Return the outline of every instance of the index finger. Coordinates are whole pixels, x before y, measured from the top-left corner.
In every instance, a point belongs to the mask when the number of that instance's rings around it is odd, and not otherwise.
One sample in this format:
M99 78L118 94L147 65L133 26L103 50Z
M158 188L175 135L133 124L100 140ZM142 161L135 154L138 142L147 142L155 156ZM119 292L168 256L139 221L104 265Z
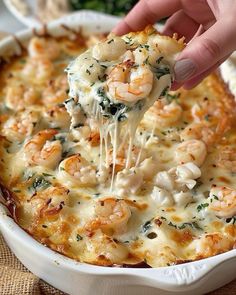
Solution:
M171 15L177 11L181 9L181 0L140 0L135 6L121 22L114 28L113 32L118 35L122 35L131 31L136 31L144 29L148 24L153 24L160 19Z

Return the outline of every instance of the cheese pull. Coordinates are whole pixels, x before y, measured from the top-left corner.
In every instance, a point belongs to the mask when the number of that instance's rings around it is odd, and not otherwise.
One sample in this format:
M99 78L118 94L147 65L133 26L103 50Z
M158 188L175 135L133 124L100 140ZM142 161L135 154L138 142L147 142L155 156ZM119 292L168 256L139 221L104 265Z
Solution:
M101 156L101 162L108 166L108 150L105 146L111 145L113 152L113 163L116 163L117 152L124 147L124 143L128 142L128 149L125 168L130 168L132 155L132 148L135 136L136 130L145 113L154 103L157 99L165 97L170 89L173 78L173 67L176 54L180 52L184 46L183 39L177 40L176 35L172 38L160 35L152 26L148 26L144 31L128 34L120 37L110 34L106 40L97 44L76 58L67 68L68 78L72 103L67 104L67 108L72 117L72 122L78 122L78 113L74 110L79 107L79 111L84 113L89 118L94 119L100 132ZM113 182L115 169L114 166L111 181L111 188ZM103 158L103 150L105 150L105 154Z

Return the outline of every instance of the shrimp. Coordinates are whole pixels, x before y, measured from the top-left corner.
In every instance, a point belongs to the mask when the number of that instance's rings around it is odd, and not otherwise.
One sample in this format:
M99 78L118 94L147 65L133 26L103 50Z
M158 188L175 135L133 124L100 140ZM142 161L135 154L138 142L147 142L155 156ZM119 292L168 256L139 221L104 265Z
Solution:
M192 139L193 140L188 140L183 142L179 144L178 145L175 151L175 159L178 164L182 164L190 162L192 162L198 166L200 167L203 163L205 161L207 153L207 149L205 144L204 142L200 140Z
M180 136L181 140L196 139L202 140L207 146L210 146L218 141L221 137L230 127L229 121L227 117L222 117L216 124L212 124L206 121L197 123L192 123L185 128L180 134Z
M211 233L205 234L198 239L193 242L195 246L196 250L197 255L198 253L199 258L205 258L213 256L227 251L231 249L232 249L233 245L234 242L227 237L220 233L216 232L217 233Z
M200 122L207 119L208 120L213 120L218 119L225 115L225 106L223 101L213 101L206 98L202 101L197 102L199 103L194 104L191 110L192 116L195 122Z
M5 100L6 104L7 107L13 110L19 111L24 109L24 108L33 104L38 101L38 94L32 87L28 87L28 88L21 84L19 85L13 85L8 87Z
M44 117L48 124L49 124L50 128L57 128L68 129L70 125L70 117L64 106L61 106L63 107L57 105L52 107L44 113Z
M55 218L60 213L64 206L67 206L69 203L69 190L62 186L57 186L55 187L49 187L42 191L37 192L30 200L29 202L30 210L32 214L37 216L40 218Z
M219 155L219 157L217 161L217 165L222 168L226 169L234 173L236 172L236 149L232 147L226 146L224 148L220 150Z
M95 185L97 184L96 173L96 168L91 165L90 165L88 161L79 154L74 154L76 155L71 156L60 163L59 169L61 174L62 178L66 179L75 184L77 184L80 186L90 186Z
M145 119L153 121L157 124L162 127L168 127L176 123L181 117L182 113L182 109L180 105L179 105L175 102L173 102L169 104L164 104L164 102L160 100L159 100L154 103L154 104L147 112L145 115Z
M94 232L91 239L89 232L87 236L88 237L84 237L83 241L85 241L87 250L83 252L84 262L101 265L102 266L110 266L115 264L120 265L127 260L129 253L128 247L105 234L99 229Z
M129 207L125 201L111 197L105 199L97 201L95 205L95 210L96 218L91 221L86 227L89 231L100 229L105 233L110 234L120 234L125 232L128 221L131 216L131 212Z
M208 209L214 212L215 212L216 216L224 218L229 218L235 215L236 213L236 190L226 187L213 187L210 191L210 196L209 194L210 200L211 200Z
M9 117L9 119L3 124L2 129L2 134L9 140L14 142L16 140L21 141L25 139L25 137L30 136L32 133L38 121L39 116L36 112L30 111L19 113L13 117Z
M57 133L57 131L53 129L47 129L39 132L30 139L24 146L24 154L25 158L29 165L38 165L53 169L56 167L59 162L61 158L62 151L62 147L60 141L58 140L50 141L48 141L53 139L53 138Z
M51 77L54 69L54 65L52 63L48 58L42 57L34 57L36 58L31 58L26 64L22 71L24 78L38 85L46 83Z
M48 105L53 106L53 105L63 103L66 99L68 97L67 92L69 88L66 75L61 75L56 78L57 79L51 80L49 81L48 85L44 90L42 94L42 100L45 105L48 106Z
M48 39L40 37L35 37L31 39L29 45L28 44L28 49L30 57L35 58L46 58L52 60L56 59L60 54L60 48L58 43L53 39Z
M98 146L100 143L100 133L96 131L91 131L88 137L87 138L87 139L89 143L92 147Z
M152 89L153 85L154 77L152 72L147 65L143 65L135 68L127 62L116 65L109 74L109 77L107 82L108 90L110 94L115 100L129 102L136 102L141 99L146 98L150 93Z

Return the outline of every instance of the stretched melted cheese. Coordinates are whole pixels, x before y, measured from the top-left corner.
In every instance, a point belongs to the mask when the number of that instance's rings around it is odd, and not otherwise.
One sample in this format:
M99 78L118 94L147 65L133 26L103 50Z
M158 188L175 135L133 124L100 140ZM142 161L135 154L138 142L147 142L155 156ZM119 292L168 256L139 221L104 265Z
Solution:
M233 121L235 117L235 104L217 77L212 74L192 91L169 92L165 98L160 99L146 112L137 129L133 144L129 167L126 165L129 143L125 138L122 148L118 149L115 162L113 156L113 148L104 135L100 138L99 125L94 119L89 118L76 101L67 99L65 106L73 105L73 128L70 128L70 118L63 104L69 88L64 70L70 60L85 51L86 39L79 34L76 39L40 37L30 40L29 51L1 66L0 79L0 183L11 192L11 207L15 206L15 221L37 240L50 248L79 261L99 265L116 265L145 263L153 267L164 266L209 257L235 248L236 227L235 222L236 197L235 172L236 147L235 140L236 131ZM159 38L158 46L165 44L163 37L130 34L131 38L138 38L138 42L146 44L148 38ZM114 183L112 193L110 187L113 168L114 170ZM106 149L107 158L101 162L101 153L105 154ZM101 141L105 141L104 151L100 147ZM164 59L171 65L167 55ZM126 124L128 119L117 124ZM121 131L122 138L127 130Z
M173 77L172 68L176 54L183 48L183 40L177 41L175 38L159 35L154 28L150 26L143 31L136 33L130 33L121 37L110 35L107 40L97 44L93 47L89 49L72 62L67 69L70 88L70 95L72 99L67 108L72 116L72 129L77 122L75 109L77 104L87 116L94 119L98 125L100 133L101 145L101 163L105 158L105 167L109 166L108 159L107 148L103 159L104 145L108 143L110 139L113 149L113 161L115 164L118 151L123 148L124 140L129 142L126 165L126 168L130 168L131 162L131 154L136 130L144 114L154 103L159 98L167 95ZM111 182L111 189L112 187L114 178L115 166L114 167Z

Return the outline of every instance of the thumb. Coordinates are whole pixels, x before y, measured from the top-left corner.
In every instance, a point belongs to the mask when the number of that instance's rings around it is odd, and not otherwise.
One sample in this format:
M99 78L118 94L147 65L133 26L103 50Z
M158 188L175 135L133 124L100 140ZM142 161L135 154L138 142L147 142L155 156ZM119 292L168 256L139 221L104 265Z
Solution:
M233 52L236 48L236 28L232 19L226 19L217 21L214 25L201 35L192 40L183 51L177 58L176 63L174 68L175 74L175 80L178 82L183 82L193 78L208 70L220 61L224 57Z

